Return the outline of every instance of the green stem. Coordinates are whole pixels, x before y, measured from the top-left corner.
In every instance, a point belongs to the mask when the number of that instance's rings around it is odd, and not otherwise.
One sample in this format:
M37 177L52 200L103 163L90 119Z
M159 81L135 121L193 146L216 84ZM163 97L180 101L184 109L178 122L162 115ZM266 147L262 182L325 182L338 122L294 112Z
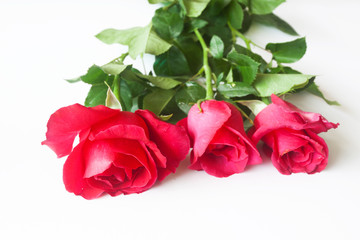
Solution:
M116 58L111 61L110 62L110 63L119 62L120 62L122 65L125 59L129 54L128 52L121 55L121 56Z
M208 62L208 53L209 51L207 46L203 38L197 28L194 31L202 47L203 51L203 66L205 74L206 82L206 100L214 99L213 98L213 93L212 78L212 74L211 69Z
M248 50L251 50L251 45L252 45L265 51L270 53L272 52L268 50L257 44L251 40L247 38L240 32L231 26L231 25L228 21L228 25L231 31L233 36L237 36L244 41ZM236 41L235 39L234 43Z
M229 21L228 24L228 25L230 29L233 36L237 36L243 40L245 42L247 49L251 51L251 45L250 47L251 40L248 39L242 34L233 27L230 23ZM235 44L236 39L236 37L234 42Z
M192 81L204 72L204 68L202 66L199 71L188 80L186 81Z
M123 54L119 57L119 61L122 63L123 63L125 59L129 54L128 52Z

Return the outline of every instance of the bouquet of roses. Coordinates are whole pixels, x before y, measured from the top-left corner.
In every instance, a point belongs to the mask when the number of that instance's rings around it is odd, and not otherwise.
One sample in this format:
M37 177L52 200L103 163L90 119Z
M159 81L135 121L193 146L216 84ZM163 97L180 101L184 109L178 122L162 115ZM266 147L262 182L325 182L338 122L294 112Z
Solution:
M96 198L106 193L112 196L143 192L175 171L181 161L185 159L191 148L189 169L202 170L216 177L227 177L244 171L248 165L261 164L262 160L257 149L258 142L263 141L264 152L270 156L273 164L279 172L286 175L303 172L310 174L322 171L326 167L328 159L328 148L325 141L317 135L339 125L327 121L321 114L302 111L283 99L286 95L306 91L321 97L329 104L339 104L325 98L315 83L315 76L302 74L287 65L302 58L306 50L306 38L298 38L292 41L279 43L268 43L264 48L258 45L244 35L252 24L264 24L278 29L293 36L299 35L292 27L272 11L285 0L149 0L151 4L162 3L148 26L123 30L107 29L95 36L107 44L117 43L128 46L128 52L102 66L92 65L86 74L69 82L81 81L91 85L84 106L76 104L59 109L50 117L44 144L48 146L60 157L68 156L63 168L63 180L67 190L88 199ZM124 64L125 58L142 59L144 54L156 55L152 73L142 72L130 65ZM263 56L254 52L254 48L272 56L268 62ZM79 139L77 145L73 147L75 137Z

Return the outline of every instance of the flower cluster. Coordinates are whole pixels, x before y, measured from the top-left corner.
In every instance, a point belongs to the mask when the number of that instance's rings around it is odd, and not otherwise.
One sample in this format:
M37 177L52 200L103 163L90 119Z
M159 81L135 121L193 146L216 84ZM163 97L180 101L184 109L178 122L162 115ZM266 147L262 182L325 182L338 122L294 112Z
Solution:
M128 51L102 66L94 65L89 68L86 74L68 81L72 83L81 81L91 86L85 101L85 106L77 104L59 109L50 117L46 139L43 143L51 148L60 157L69 155L64 165L63 178L66 189L87 199L93 199L107 193L112 196L143 192L175 171L181 161L185 159L191 148L189 169L203 171L215 177L227 177L244 171L248 165L260 164L263 160L257 148L259 141L263 141L264 152L268 154L273 164L279 172L286 175L303 172L310 174L322 171L328 163L328 148L325 142L318 134L338 126L316 113L305 112L278 97L305 91L323 98L329 105L339 105L336 101L327 100L314 81L316 76L302 73L287 65L302 59L307 49L306 39L302 37L279 43L268 42L265 46L260 46L246 36L246 32L255 23L273 27L293 37L299 34L286 22L272 11L285 1L254 0L250 1L222 0L184 1L162 0L147 0L152 4L161 4L147 26L130 28L125 30L105 29L95 37L107 44L119 44L128 46ZM154 55L152 72L140 71L131 64L125 64L128 56L135 60L145 54ZM77 135L80 142L73 148L73 142ZM272 58L264 58L259 51Z
M234 105L223 101L210 100L202 102L200 106L194 105L190 110L188 116L174 125L161 120L148 110L138 110L134 113L112 109L102 106L90 108L77 104L62 108L55 112L50 118L48 124L47 139L42 143L48 146L60 157L69 155L64 165L63 174L64 183L67 190L88 199L96 198L106 193L112 196L123 194L140 193L147 190L153 186L157 180L161 181L172 172L174 173L180 162L185 159L191 146L191 163L189 168L195 170L203 170L209 174L218 177L226 177L244 171L247 165L260 164L262 160L255 144L262 139L271 153L271 160L280 173L285 174L304 172L311 174L322 171L326 166L328 159L328 149L326 143L317 134L338 126L329 122L319 114L302 111L291 104L272 94L272 102L255 117L254 124L248 137L244 129L242 115ZM75 136L79 136L79 143L73 148Z

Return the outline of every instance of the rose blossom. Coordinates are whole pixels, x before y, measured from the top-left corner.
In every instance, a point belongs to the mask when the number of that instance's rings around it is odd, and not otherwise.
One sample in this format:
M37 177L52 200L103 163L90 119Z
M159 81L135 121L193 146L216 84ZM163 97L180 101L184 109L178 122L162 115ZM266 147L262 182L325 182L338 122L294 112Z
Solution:
M223 101L209 100L201 103L201 112L196 104L188 112L188 117L180 121L179 124L187 128L192 144L193 149L191 153L191 164L189 168L195 170L204 170L209 174L218 177L226 177L236 173L242 172L248 164L256 164L261 163L261 158L255 146L246 135L243 126L243 122L241 114L232 104Z
M76 104L57 110L49 119L46 140L41 143L48 146L60 157L69 155L64 165L63 174L64 183L67 190L88 199L96 198L105 193L115 196L121 194L140 193L150 188L157 180L161 180L171 173L175 171L180 161L185 158L189 150L189 140L185 130L181 127L161 121L151 112L147 110L138 110L134 113L111 109L103 106L89 108ZM79 134L79 144L73 149L73 140Z
M330 123L321 115L317 113L305 112L299 109L293 105L281 99L275 95L271 96L272 103L260 112L255 118L252 139L256 144L261 138L264 142L266 147L272 149L271 158L273 165L277 168L280 173L288 175L294 173L304 172L311 174L322 171L326 167L328 160L328 148L324 140L316 134L327 131L332 128L337 128L338 124Z

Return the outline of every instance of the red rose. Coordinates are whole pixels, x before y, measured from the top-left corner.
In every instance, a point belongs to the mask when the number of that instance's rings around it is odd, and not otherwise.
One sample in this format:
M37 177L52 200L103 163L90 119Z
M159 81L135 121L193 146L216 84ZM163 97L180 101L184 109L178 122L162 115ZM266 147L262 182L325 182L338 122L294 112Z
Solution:
M191 162L190 169L199 170L204 170L209 174L218 177L226 177L236 173L242 172L248 164L256 164L261 163L261 158L255 146L246 135L243 126L243 122L241 114L232 104L223 101L209 100L201 103L201 112L196 104L190 110L187 118L178 123L188 128L187 129L191 140L193 149L191 153Z
M60 157L69 155L64 165L63 174L64 183L67 190L88 199L96 198L105 193L115 196L121 194L140 193L150 188L157 180L161 180L171 173L175 171L180 161L185 158L189 150L189 140L183 128L161 121L152 113L146 110L139 110L134 113L111 109L103 106L89 108L77 104L58 109L50 118L48 124L47 139L42 143L50 147ZM79 144L72 150L73 140L79 134Z
M328 122L324 117L317 113L305 112L297 108L293 105L281 99L275 95L271 96L272 103L265 108L255 117L254 124L254 131L252 135L252 139L256 144L261 138L266 145L272 149L271 158L273 165L277 168L280 173L288 175L292 173L305 172L311 174L322 171L326 167L328 160L328 148L324 140L316 134L327 131L332 128L337 128L338 124Z

